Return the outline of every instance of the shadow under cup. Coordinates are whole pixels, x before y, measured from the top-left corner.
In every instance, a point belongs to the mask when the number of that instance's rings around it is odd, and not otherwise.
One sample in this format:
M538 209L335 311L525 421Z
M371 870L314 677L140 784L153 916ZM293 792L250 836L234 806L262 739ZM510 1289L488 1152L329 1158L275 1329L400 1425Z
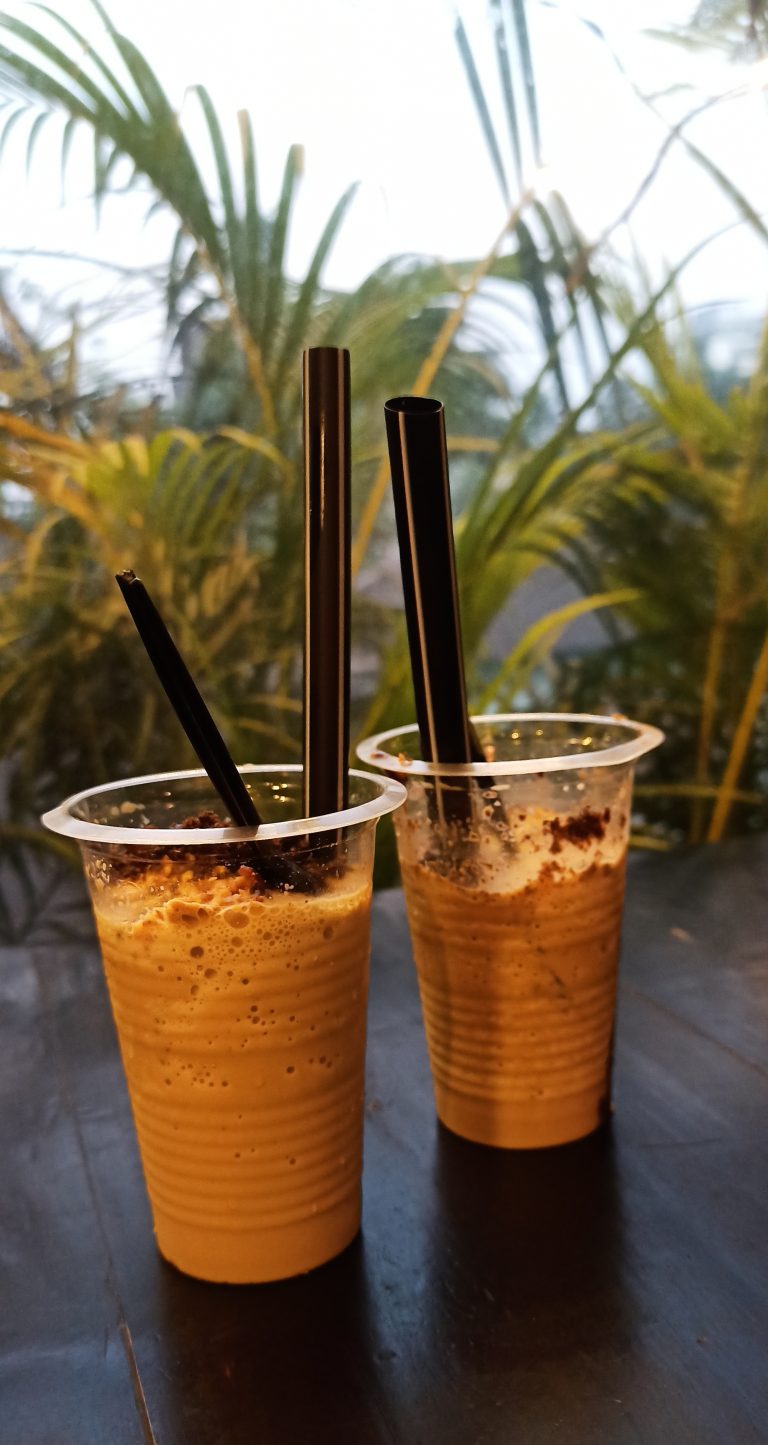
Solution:
M300 1274L332 1258L349 1244L359 1227L371 883L376 822L406 796L401 785L363 772L351 772L349 808L323 818L303 820L301 767L241 768L264 824L257 830L216 826L219 803L205 774L193 771L130 780L76 795L43 819L47 826L80 842L130 1097L159 1250L176 1267L201 1279L235 1283L260 1282Z
M590 1133L608 1117L615 1002L634 767L637 758L663 741L659 730L620 718L559 714L522 714L473 718L486 764L437 765L420 758L417 728L390 731L360 745L358 756L406 783L407 802L395 819L397 844L439 1118L452 1131L475 1142L509 1148L533 1148L567 1143Z

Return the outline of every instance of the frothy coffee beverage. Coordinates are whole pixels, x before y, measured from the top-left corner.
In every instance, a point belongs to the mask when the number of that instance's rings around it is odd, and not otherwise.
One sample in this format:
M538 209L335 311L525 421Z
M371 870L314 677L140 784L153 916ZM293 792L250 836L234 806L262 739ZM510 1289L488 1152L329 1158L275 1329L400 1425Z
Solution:
M422 812L402 813L396 820L399 853L439 1117L451 1130L478 1143L527 1149L559 1144L590 1134L605 1118L609 1109L610 1071L627 840L627 817L624 809L582 810L567 816L529 807L514 815L504 843L481 827L440 847L439 833Z
M349 868L341 877L329 876L317 893L254 890L252 870L203 866L165 858L105 883L91 877L96 920L159 1246L166 1259L188 1273L210 1281L249 1282L283 1278L312 1268L342 1251L359 1229L370 892L370 868Z

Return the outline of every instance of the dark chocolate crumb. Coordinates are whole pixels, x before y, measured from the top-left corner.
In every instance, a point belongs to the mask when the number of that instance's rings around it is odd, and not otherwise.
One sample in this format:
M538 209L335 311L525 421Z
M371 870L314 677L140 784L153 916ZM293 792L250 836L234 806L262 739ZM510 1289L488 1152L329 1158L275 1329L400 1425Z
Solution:
M204 810L198 814L189 816L173 826L180 829L216 829L231 826L230 818L223 818L213 810Z
M561 852L564 842L572 843L578 847L586 847L591 840L600 840L604 837L606 824L610 818L610 810L606 809L601 815L588 808L584 808L582 812L563 821L558 818L552 818L545 823L545 828L551 835L550 851L555 854Z

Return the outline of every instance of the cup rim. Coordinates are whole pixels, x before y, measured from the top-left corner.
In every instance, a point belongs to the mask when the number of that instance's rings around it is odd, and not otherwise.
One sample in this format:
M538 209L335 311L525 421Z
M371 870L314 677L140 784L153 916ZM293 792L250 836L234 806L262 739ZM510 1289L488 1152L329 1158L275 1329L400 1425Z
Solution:
M263 824L259 829L240 827L194 829L130 828L90 822L72 816L72 809L84 800L119 790L147 784L207 777L203 768L137 776L83 790L67 798L58 806L42 815L41 821L50 831L83 843L119 844L144 848L176 846L193 847L289 838L339 829L375 821L399 807L407 796L404 786L395 780L362 770L349 769L349 777L364 779L377 787L377 795L367 801L329 814ZM238 766L240 774L302 774L303 768L301 763L248 765Z
M473 715L471 722L476 725L523 722L570 722L581 725L607 724L625 729L629 735L626 740L589 753L483 762L449 764L408 758L390 753L385 745L395 738L418 737L418 726L413 724L387 730L361 742L355 750L361 761L401 777L415 776L468 777L487 780L490 773L494 779L539 773L624 765L631 763L663 742L665 735L659 728L618 715L544 712Z

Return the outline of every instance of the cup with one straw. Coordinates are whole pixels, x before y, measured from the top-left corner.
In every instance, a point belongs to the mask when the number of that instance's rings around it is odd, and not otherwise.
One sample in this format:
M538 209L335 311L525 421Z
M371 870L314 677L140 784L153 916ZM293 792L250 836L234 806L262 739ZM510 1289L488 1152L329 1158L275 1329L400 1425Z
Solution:
M79 793L45 816L46 826L80 842L160 1252L184 1272L212 1282L253 1283L296 1275L324 1263L347 1246L359 1229L370 898L375 829L379 817L400 805L405 791L396 783L360 771L335 770L326 795L320 796L324 759L310 758L315 787L307 805L303 764L236 766L178 650L145 588L132 572L117 579L155 670L203 769L128 779ZM318 730L338 728L337 710L345 704L337 689L325 702L334 718L314 718ZM326 563L344 573L346 538L339 557ZM326 418L328 457L333 452L333 420ZM310 398L309 427L315 427L314 400Z
M636 760L663 740L658 730L620 718L564 714L515 714L469 718L467 713L443 407L437 400L401 396L385 408L417 724L394 729L363 742L357 755L406 784L407 805L394 817L398 850L439 1118L449 1129L475 1142L509 1148L535 1148L569 1142L589 1133L608 1117L616 985L633 775Z

